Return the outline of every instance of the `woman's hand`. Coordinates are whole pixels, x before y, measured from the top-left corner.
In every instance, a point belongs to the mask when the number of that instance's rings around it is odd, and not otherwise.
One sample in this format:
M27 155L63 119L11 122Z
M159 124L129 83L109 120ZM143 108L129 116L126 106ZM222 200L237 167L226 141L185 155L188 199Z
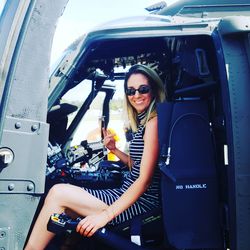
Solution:
M109 221L110 220L106 212L104 211L100 213L95 215L90 215L81 220L78 224L76 230L79 233L83 236L87 237L91 237L97 230L105 226Z
M103 133L104 137L103 142L106 148L107 147L110 151L114 151L116 148L115 134L112 133L108 130L103 128Z

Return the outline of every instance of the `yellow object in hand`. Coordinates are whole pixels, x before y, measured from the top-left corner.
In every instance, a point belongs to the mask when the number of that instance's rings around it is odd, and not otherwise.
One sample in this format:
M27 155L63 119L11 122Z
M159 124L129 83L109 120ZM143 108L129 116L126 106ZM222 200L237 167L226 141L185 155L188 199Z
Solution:
M115 141L119 141L120 139L118 135L117 134L114 129L110 128L108 128L108 132L114 135L114 139Z
M120 138L117 134L114 129L110 128L108 128L108 131L109 133L114 135L114 139L116 142L120 140ZM110 152L108 154L108 160L111 161L116 161L117 159L116 155Z

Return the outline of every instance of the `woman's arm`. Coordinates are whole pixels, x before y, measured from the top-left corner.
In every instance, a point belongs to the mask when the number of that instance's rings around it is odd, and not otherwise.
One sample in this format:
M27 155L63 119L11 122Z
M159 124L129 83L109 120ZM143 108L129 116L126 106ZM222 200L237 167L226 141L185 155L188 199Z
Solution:
M150 184L155 168L157 163L159 150L158 139L158 131L157 116L148 121L145 129L144 138L144 147L143 154L141 162L140 170L140 174L138 178L127 190L119 199L106 209L108 215L113 215L112 219L117 216L137 201L137 200L146 190Z
M125 153L117 148L116 148L112 150L109 151L114 154L126 165L130 164L129 163L129 161L130 157Z

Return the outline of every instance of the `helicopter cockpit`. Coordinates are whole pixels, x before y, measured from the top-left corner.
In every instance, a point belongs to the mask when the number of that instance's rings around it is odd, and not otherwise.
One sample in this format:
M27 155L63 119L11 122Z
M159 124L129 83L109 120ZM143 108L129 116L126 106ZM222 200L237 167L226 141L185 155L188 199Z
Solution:
M50 82L53 87L49 97L49 105L48 120L51 128L47 172L47 178L50 184L61 182L67 182L77 185L86 185L92 187L107 187L120 185L123 175L127 173L118 162L112 162L106 163L108 151L102 145L101 127L108 127L112 122L112 104L116 91L123 91L122 84L125 74L129 67L138 63L149 65L154 68L163 80L167 96L167 103L158 106L159 116L159 138L161 150L159 161L159 166L162 171L163 202L163 211L160 215L161 221L164 225L163 231L168 234L167 245L182 249L203 248L219 248L222 243L222 233L224 229L219 224L219 204L222 200L222 194L217 192L217 188L222 185L221 179L223 175L225 135L226 131L224 122L220 88L220 79L216 51L211 37L206 35L170 36L155 35L154 37L139 37L112 39L107 35L107 39L97 39L88 48L81 52L82 42L81 38L68 48L61 62L51 75ZM102 118L99 127L99 141L92 142L85 140L79 141L79 134L77 129L81 120L92 109L91 105L101 92L104 95L98 116ZM89 85L88 91L82 90L81 94L83 101L81 105L64 101L66 94L81 84ZM144 241L162 245L162 235L158 231L158 236ZM191 231L195 232L193 242L188 239L177 240L181 233L191 236ZM176 229L178 217L183 219L180 225L181 230ZM78 136L78 143L74 145L74 136ZM88 168L84 170L80 167L88 163ZM195 209L193 202L199 203ZM195 240L195 236L203 241ZM74 114L73 118L69 114ZM159 218L159 213L155 217ZM202 227L206 224L207 228Z
M250 156L249 152L250 94L250 35L249 0L179 0L168 7L161 3L148 9L152 14L122 18L105 23L83 35L69 46L50 70L51 50L57 22L67 4L68 0L48 1L3 1L0 10L1 97L0 136L1 147L0 210L0 249L23 250L48 190L57 183L70 183L74 185L105 188L120 185L128 170L103 146L102 128L109 128L117 137L117 145L126 151L130 135L123 105L124 95L123 78L131 66L136 64L149 65L158 73L163 82L167 98L165 102L157 104L159 153L157 167L161 176L161 206L158 211L151 211L117 226L107 225L88 241L81 236L70 249L108 249L235 250L249 250L250 200ZM65 231L54 240L55 246L47 249L59 249L64 236L76 237L71 227L71 232Z

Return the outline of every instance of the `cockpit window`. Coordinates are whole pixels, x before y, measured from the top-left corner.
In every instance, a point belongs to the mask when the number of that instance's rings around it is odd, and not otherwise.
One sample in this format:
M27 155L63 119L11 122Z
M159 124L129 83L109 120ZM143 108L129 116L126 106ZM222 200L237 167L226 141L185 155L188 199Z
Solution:
M75 87L69 90L61 99L61 104L64 103L68 103L77 107L77 108L76 112L69 114L68 119L68 124L67 126L68 128L75 117L77 113L77 110L79 110L82 105L91 92L92 84L90 80L85 80L83 81Z
M81 121L80 122L74 134L73 141L72 139L71 145L79 145L81 141L86 140L89 142L101 141L101 126L103 117L102 116L102 108L105 97L105 93L103 92L99 92L96 97L91 104L88 110ZM69 117L70 120L73 117Z

